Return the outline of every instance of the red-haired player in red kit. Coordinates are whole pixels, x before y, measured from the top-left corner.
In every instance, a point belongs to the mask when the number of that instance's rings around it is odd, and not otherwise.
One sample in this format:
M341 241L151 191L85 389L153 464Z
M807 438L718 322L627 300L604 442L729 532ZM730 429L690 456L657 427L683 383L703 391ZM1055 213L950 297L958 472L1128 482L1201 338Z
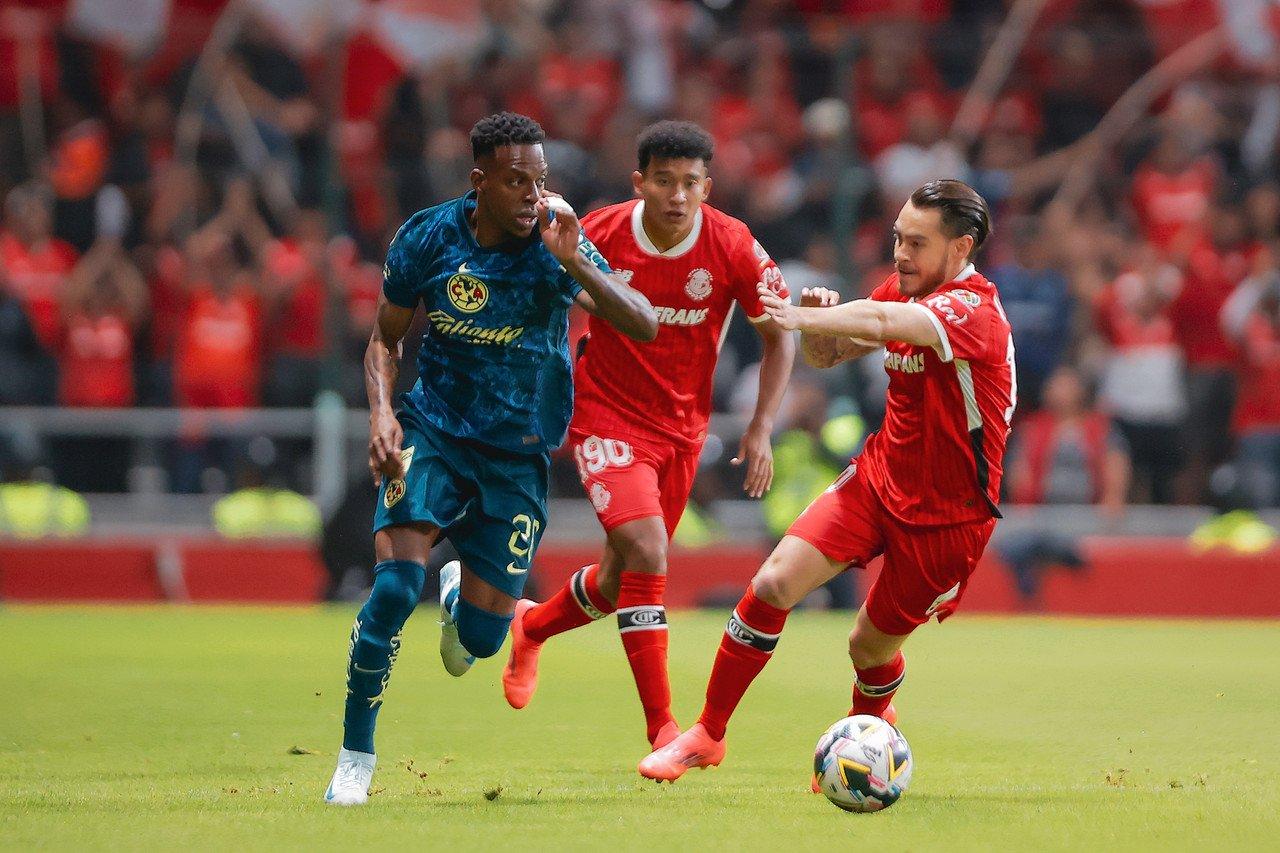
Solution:
M1005 446L1016 401L1013 340L996 288L975 270L971 259L990 232L989 212L983 198L962 182L942 179L920 187L901 210L894 227L896 271L867 298L837 306L838 295L823 288L803 292L800 307L761 292L766 312L784 329L799 329L806 361L823 368L885 347L884 364L890 378L883 428L868 439L862 453L837 480L802 513L751 582L730 619L711 674L699 723L640 762L639 773L651 779L675 781L689 768L719 765L725 755L724 732L734 709L775 648L789 611L809 592L851 566L863 566L882 553L885 563L857 616L848 644L856 676L851 713L897 719L891 701L905 674L902 646L910 632L933 616L941 620L954 612L1000 515L997 505Z
M712 182L707 172L713 153L712 138L694 123L666 121L647 128L638 139L638 170L631 176L637 199L597 210L581 218L584 230L617 272L653 303L661 327L656 341L638 346L592 317L587 341L575 368L575 410L568 436L584 487L607 534L601 562L582 568L544 604L523 600L516 607L511 653L503 678L505 696L514 708L524 708L536 688L538 655L545 640L614 612L645 714L648 741L656 749L680 733L671 712L667 665L667 623L664 605L668 543L685 509L706 435L716 360L735 303L742 307L764 342L756 408L733 462L746 468L744 491L759 498L772 484L771 429L794 362L794 337L767 317L757 290L788 298L780 270L743 223L705 204Z

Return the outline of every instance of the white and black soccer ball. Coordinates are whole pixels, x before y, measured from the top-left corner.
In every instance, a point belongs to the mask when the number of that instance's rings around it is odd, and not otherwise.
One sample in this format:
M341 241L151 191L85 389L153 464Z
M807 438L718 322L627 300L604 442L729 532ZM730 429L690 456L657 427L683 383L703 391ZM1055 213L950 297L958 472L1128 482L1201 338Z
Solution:
M913 758L907 741L898 729L879 717L868 715L855 715L838 721L829 728L818 741L814 758L814 774L820 790L836 806L847 811L864 813L879 811L894 804L910 784L913 768Z

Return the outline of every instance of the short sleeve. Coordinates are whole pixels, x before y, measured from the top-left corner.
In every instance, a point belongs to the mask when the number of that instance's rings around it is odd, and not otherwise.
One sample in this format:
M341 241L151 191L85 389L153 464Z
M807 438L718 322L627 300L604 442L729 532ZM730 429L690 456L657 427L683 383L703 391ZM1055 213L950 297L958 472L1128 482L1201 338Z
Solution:
M748 233L737 252L733 262L737 287L736 298L751 322L762 322L767 318L756 288L762 283L782 299L789 299L790 294L781 270L761 244Z
M606 275L613 272L610 265L584 231L580 231L579 241L577 251ZM583 289L581 285L567 270L564 266L560 264L558 275L558 285L567 293L570 298L575 298Z
M917 303L924 309L938 332L941 343L940 352L943 361L949 362L956 358L975 361L992 359L991 326L996 310L990 299L968 290L956 288L937 292Z
M416 308L420 297L415 286L416 282L414 259L407 233L409 228L407 223L399 229L389 246L383 270L383 292L389 302L403 308Z

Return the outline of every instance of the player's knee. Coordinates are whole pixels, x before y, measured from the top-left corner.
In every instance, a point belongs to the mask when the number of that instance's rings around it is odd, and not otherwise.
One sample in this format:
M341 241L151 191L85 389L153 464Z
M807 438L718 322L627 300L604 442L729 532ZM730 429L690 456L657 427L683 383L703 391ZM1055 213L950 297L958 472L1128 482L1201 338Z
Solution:
M666 574L667 564L667 542L665 537L645 536L632 541L629 545L626 556L626 570L648 574Z
M410 615L420 599L425 580L425 567L419 563L408 561L386 561L375 566L375 578L368 605L369 613L379 622L403 622Z
M511 614L497 614L474 606L460 598L455 611L455 619L459 640L468 653L477 658L485 658L494 656L502 646L513 618Z
M753 578L751 583L755 596L771 606L783 609L791 609L799 601L794 599L793 585L786 576L777 566L766 563Z

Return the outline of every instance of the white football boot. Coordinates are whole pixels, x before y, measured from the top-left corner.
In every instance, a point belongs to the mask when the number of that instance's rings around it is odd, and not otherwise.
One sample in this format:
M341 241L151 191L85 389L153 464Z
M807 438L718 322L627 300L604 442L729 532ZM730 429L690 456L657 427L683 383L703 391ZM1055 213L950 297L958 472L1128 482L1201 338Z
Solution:
M374 754L355 751L342 748L339 753L337 767L324 797L327 804L347 806L362 805L368 801L370 786L376 763L376 758Z
M454 560L444 565L440 571L441 632L440 645L440 654L446 671L457 678L464 675L475 662L474 656L470 655L460 641L458 631L450 610L446 603L459 594L461 566L459 561Z

